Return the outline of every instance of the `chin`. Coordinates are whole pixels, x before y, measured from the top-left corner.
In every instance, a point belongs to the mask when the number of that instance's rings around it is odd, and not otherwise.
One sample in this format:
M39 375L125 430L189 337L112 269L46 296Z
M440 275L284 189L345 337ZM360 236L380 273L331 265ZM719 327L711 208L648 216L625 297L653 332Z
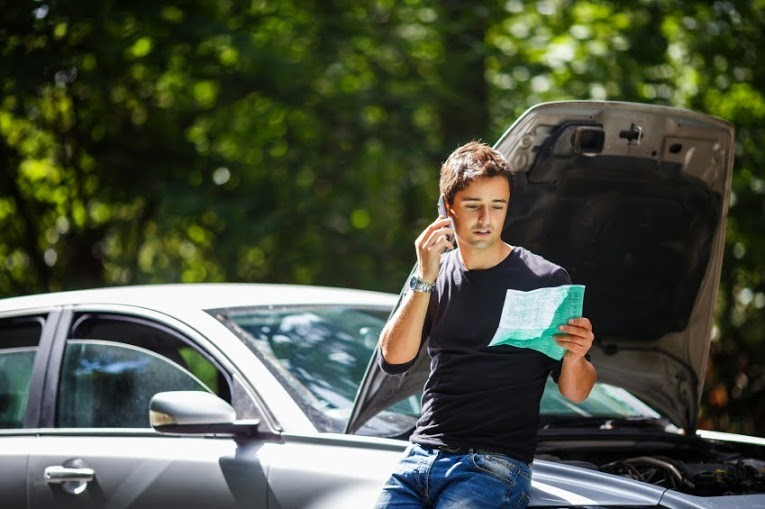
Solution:
M498 243L499 239L497 238L482 238L480 239L473 239L469 244L472 248L479 249L486 249L490 248L494 246Z

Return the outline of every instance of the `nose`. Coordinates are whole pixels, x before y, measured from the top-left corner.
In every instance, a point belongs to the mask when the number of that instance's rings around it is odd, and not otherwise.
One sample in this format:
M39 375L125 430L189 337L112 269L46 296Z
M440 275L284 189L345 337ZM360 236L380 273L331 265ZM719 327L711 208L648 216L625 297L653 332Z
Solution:
M485 224L489 222L490 214L490 209L488 205L485 205L480 207L479 211L479 215L478 219L481 224Z

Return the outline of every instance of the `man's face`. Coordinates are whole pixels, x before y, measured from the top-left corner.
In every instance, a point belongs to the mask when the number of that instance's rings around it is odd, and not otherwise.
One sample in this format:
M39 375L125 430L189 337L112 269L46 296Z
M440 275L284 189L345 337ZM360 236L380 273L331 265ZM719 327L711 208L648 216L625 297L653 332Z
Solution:
M500 241L509 202L510 194L509 184L506 178L502 176L481 178L474 181L465 188L455 194L453 201L449 208L454 222L456 237L460 243L475 249L486 249L494 246Z

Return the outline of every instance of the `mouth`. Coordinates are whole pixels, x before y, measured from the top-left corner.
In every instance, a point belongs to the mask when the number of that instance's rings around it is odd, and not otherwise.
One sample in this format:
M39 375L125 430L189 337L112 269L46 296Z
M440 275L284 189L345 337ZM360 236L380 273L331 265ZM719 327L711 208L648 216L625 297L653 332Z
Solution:
M477 236L481 237L488 236L492 233L491 232L489 229L478 229L473 231L473 233Z

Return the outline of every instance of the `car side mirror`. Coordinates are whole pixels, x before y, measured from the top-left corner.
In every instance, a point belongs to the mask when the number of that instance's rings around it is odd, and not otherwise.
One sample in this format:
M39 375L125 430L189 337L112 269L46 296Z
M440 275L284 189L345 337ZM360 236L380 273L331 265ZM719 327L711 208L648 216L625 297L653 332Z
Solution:
M241 421L236 421L236 412L230 404L213 394L201 391L172 391L156 393L152 398L149 407L149 418L152 428L161 433L190 434L221 434L241 436L250 436L258 433L259 420Z

